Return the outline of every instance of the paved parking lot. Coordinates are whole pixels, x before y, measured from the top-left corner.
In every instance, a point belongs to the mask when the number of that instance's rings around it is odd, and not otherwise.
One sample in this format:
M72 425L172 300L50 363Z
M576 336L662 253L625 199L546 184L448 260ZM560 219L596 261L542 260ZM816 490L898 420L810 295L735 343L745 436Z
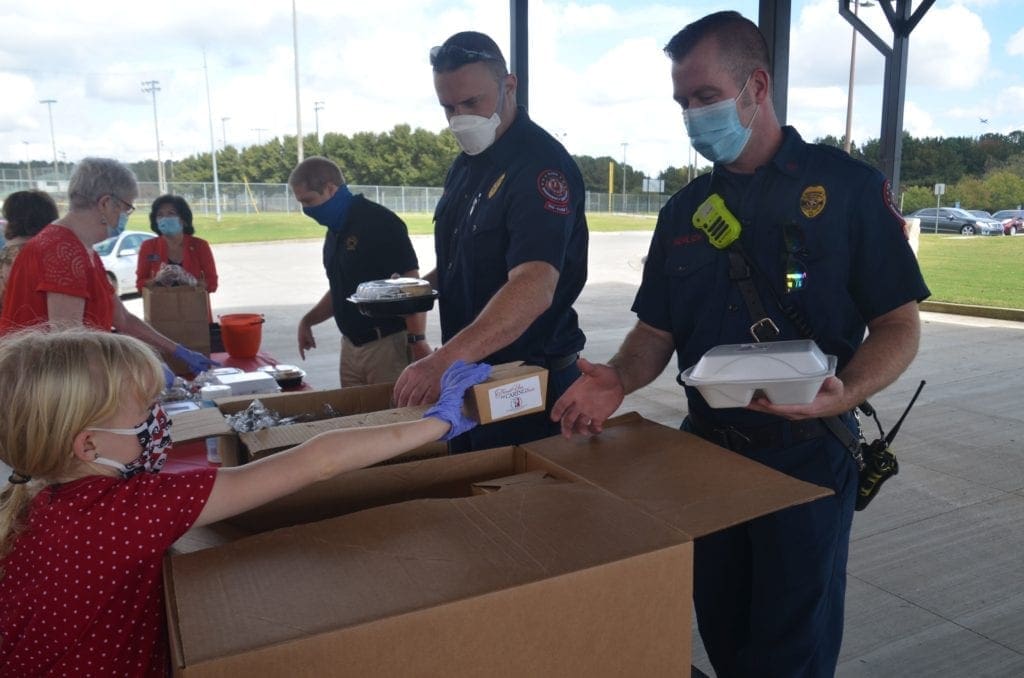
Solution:
M872 400L887 427L894 423L921 378L929 382L895 444L902 470L868 509L855 517L849 572L847 627L838 675L845 677L1024 676L1024 461L1024 358L1024 324L925 312L921 353L906 375ZM338 336L330 322L316 329L319 347L303 364L296 353L295 328L299 318L326 290L318 242L295 242L218 246L214 249L222 284L213 298L215 313L258 312L266 314L263 348L283 362L302 364L315 388L336 388ZM591 235L590 280L577 306L589 340L584 354L592 360L606 361L635 320L628 310L640 278L640 261L647 248L650 233L603 233ZM656 421L676 427L683 416L683 400L670 369L653 384L626 399L623 410L635 410ZM414 241L424 273L433 266L432 240L417 236ZM427 337L435 345L440 337L436 315L431 313ZM710 671L696 639L694 665ZM128 306L141 315L141 300L130 300Z

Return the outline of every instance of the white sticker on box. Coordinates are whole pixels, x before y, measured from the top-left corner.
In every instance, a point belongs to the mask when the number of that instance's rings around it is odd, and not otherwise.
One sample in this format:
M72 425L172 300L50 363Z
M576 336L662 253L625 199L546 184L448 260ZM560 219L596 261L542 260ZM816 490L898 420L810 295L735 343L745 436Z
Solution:
M516 414L523 411L543 406L540 378L536 375L512 383L493 388L488 391L489 402L492 421Z

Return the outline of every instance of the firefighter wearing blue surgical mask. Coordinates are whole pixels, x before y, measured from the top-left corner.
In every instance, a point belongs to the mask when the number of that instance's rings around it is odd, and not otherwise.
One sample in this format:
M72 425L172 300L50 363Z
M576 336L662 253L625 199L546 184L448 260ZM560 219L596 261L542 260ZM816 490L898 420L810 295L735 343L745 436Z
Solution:
M694 601L700 634L717 677L782 676L834 676L842 638L847 555L858 481L858 466L845 441L856 436L857 423L849 410L899 377L916 354L920 330L917 303L929 293L905 236L901 216L892 206L888 182L880 172L833 147L805 142L793 127L781 127L771 100L771 67L767 45L756 25L735 12L717 12L686 26L668 42L674 100L680 105L691 145L713 163L713 171L696 177L661 208L633 308L638 321L607 366L581 362L583 375L552 409L564 433L597 433L625 398L658 377L670 362L685 370L715 346L772 339L814 338L823 352L837 357L836 374L827 378L810 404L780 405L759 394L744 406L713 407L694 386L686 386L682 429L794 477L830 488L833 495L694 540Z

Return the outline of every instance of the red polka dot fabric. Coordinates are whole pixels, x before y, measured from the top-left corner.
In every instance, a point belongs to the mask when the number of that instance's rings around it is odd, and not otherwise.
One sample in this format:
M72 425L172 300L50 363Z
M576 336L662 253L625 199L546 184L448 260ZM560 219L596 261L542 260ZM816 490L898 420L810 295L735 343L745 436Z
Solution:
M0 562L4 575L0 582L0 676L164 676L169 668L161 568L164 552L194 524L213 487L217 469L204 469L179 473L141 474L128 479L94 476L44 489L31 504L26 530L19 535L7 557Z

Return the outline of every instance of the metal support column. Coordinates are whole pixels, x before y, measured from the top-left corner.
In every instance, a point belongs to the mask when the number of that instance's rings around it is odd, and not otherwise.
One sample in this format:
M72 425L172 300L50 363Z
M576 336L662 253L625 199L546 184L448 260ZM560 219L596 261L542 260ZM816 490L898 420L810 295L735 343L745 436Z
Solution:
M509 61L510 72L517 75L517 104L528 110L529 94L529 82L528 43L529 30L528 23L528 0L510 0L510 37L511 49Z
M788 98L788 79L791 11L791 0L759 0L759 27L767 42L772 69L773 90L772 94L775 111L780 124L786 125Z
M850 0L839 0L839 10L841 15L882 54L885 60L884 86L880 132L880 160L882 172L890 179L892 199L898 205L903 132L903 115L905 99L910 34L927 11L934 4L934 0L923 0L915 11L910 0L895 0L895 9L892 0L878 0L893 33L892 46L888 45L878 36L855 14L850 9Z

